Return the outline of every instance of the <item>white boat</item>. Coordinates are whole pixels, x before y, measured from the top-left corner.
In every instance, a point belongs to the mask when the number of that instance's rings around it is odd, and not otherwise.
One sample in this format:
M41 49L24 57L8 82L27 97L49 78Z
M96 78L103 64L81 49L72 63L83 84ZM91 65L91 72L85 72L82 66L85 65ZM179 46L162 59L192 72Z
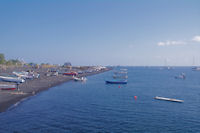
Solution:
M119 70L114 72L114 74L127 74L127 69L119 69Z
M126 71L127 73L127 69L120 69L120 71Z
M127 77L128 79L127 73L127 69L120 69L116 71L114 71L114 75L111 77L114 79L106 79L105 82L107 84L127 84Z
M12 77L4 76L0 76L0 80L4 81L9 82L21 83L25 82L25 80L21 78L17 77Z
M21 71L23 72L13 72L13 74L21 78L26 79L33 79L34 78L33 75L29 75L29 73L27 72Z
M76 76L73 77L74 81L86 81L88 79L85 77L74 77Z
M117 71L115 72L113 73L115 74L127 74L127 71Z
M13 90L17 88L16 85L13 85L9 84L11 85L7 84L0 84L0 90Z
M175 75L175 79L185 79L186 77L185 73L181 73L180 75L176 76Z
M115 79L127 79L128 77L127 73L127 69L120 69L119 71L115 71L113 77Z
M185 102L183 100L175 99L162 97L157 96L155 97L154 98L154 99L167 101L176 102Z
M24 79L28 79L39 78L39 74L32 72L27 72L24 71L20 72L13 72L13 74L19 77Z
M192 70L195 71L200 71L200 67L193 67Z
M117 78L123 79L127 79L129 77L126 75L120 75L114 74L113 77L115 79L119 79Z
M58 72L54 72L53 71L52 76L58 76Z

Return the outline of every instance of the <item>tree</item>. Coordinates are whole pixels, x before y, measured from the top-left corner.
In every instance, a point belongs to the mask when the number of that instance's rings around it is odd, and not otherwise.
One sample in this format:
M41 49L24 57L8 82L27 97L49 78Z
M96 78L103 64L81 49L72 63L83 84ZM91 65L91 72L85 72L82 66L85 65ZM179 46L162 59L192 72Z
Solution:
M12 61L11 60L7 60L9 61L6 61L6 65L8 66L12 65Z
M21 66L22 64L19 60L15 59L11 59L11 60L6 61L6 65L10 65Z
M66 64L65 62L63 66L66 67L72 66L70 62L66 62Z
M5 63L5 59L4 54L1 54L0 52L0 64L4 64Z
M29 63L29 65L33 67L34 65L35 67L36 63L31 63L33 62Z

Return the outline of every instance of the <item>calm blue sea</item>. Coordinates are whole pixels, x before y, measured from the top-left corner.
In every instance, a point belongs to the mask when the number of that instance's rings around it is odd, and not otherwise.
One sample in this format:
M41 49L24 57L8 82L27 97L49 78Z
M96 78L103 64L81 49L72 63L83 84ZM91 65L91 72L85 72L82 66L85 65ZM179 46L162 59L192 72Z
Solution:
M195 133L200 132L200 71L192 71L190 67L176 67L170 70L165 69L161 69L158 67L127 67L129 76L127 85L106 85L104 80L112 75L113 71L108 72L88 77L87 83L75 82L71 81L50 89L25 100L16 106L3 113L0 113L0 132L3 133L60 133L71 132L76 133L101 132L123 133L121 132L134 133L164 133L173 132L178 133L193 132ZM185 101L183 103L179 103L155 100L154 96L160 96L180 99ZM185 80L173 78L178 75L183 72L187 75ZM138 96L136 101L133 96Z

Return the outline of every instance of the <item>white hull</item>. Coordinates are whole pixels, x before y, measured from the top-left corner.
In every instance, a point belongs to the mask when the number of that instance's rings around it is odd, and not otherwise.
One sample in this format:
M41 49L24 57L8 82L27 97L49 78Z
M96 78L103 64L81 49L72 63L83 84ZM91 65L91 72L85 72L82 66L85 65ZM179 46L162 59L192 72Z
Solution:
M22 83L26 81L24 79L11 77L0 76L0 79L3 81L9 82Z
M86 77L80 77L82 78L74 77L73 76L74 81L86 81L87 80Z
M160 97L156 96L154 99L167 101L178 102L185 102L183 100L175 99L170 98Z
M10 85L4 84L0 84L0 90L12 90L16 89L16 85Z
M191 69L194 71L200 71L200 67L196 67Z
M28 72L20 72L22 73L16 72L14 72L12 73L19 77L25 79L33 79L33 76L28 75Z
M113 75L113 78L118 79L118 78L121 79L127 79L129 77L127 75L125 76Z

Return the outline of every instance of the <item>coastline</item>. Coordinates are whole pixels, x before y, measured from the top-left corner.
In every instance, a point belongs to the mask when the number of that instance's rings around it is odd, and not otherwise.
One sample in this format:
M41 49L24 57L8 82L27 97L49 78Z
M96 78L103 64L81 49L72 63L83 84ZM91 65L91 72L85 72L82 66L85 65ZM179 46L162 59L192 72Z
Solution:
M26 82L19 85L20 91L18 92L17 90L11 91L0 91L0 113L4 112L18 102L19 102L22 100L31 96L33 96L43 91L48 90L48 89L66 82L73 80L72 76L59 75L57 76L45 76L45 74L44 72L40 72L40 78L31 80L27 80ZM102 70L89 73L79 74L78 77L86 76L90 76L105 72L111 70L111 68L107 68L107 69Z

